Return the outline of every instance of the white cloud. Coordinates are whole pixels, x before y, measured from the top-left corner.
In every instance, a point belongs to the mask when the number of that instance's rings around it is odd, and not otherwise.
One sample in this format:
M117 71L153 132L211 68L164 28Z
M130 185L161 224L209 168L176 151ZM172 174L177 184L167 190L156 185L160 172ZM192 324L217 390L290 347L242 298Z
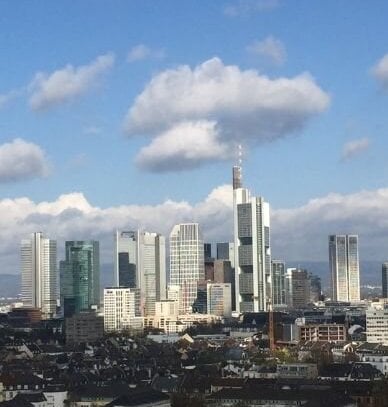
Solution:
M374 76L378 81L384 89L388 90L388 54L385 54L377 63L372 69L371 71Z
M165 57L165 51L162 49L153 49L143 44L139 44L135 46L129 51L127 58L127 62L131 63L134 62L147 59L161 59Z
M7 105L10 102L14 99L18 97L22 93L22 89L15 89L6 93L0 94L0 109Z
M225 6L224 10L224 14L230 17L233 17L255 13L269 11L278 7L279 5L279 0L240 0L229 4Z
M94 61L87 65L76 67L69 65L50 74L42 72L37 73L29 86L31 94L29 101L30 106L34 110L44 110L65 102L69 101L86 92L92 87L96 85L100 76L114 65L114 54L106 54L97 57Z
M184 122L196 123L213 122L217 131L217 141L224 148L232 148L237 143L245 143L254 145L280 138L301 129L311 117L324 111L329 106L329 97L315 82L309 74L304 74L291 78L270 79L254 70L242 70L237 66L227 66L218 58L213 58L192 69L186 65L164 71L155 76L146 86L142 93L138 95L128 112L125 121L125 129L129 135L143 135L155 137L150 146L142 151L138 161L144 163L144 154L152 150L154 159L158 160L158 166L162 167L163 157L168 158L177 153L175 143L182 144L184 135L172 130ZM167 153L165 147L166 134L169 134L171 154ZM155 145L164 145L158 158ZM193 168L193 160L189 158L186 162L188 168ZM192 132L188 132L188 144L192 146L191 136ZM206 151L202 147L201 151L205 152L204 161L208 158ZM182 158L180 168L184 167L185 158ZM196 160L201 162L201 158L197 153ZM164 167L168 170L168 161ZM214 137L207 140L214 142Z
M353 158L358 155L365 151L369 148L370 142L368 138L360 138L362 139L358 139L352 140L346 143L343 147L342 154L341 158L343 159L341 160L347 160Z
M182 122L171 128L154 138L151 144L141 149L137 158L137 162L139 166L154 171L177 170L184 168L192 168L197 167L204 162L230 158L230 154L228 146L222 143L218 137L218 133L215 122L207 121L198 121L196 122Z
M327 260L327 239L329 234L350 233L360 234L360 260L373 260L382 261L386 256L386 241L388 225L388 187L376 190L362 191L346 195L332 193L324 197L313 199L301 207L290 209L277 210L272 212L273 252L275 256L291 260Z
M285 62L287 57L285 48L282 42L272 36L270 36L261 41L256 41L251 44L247 47L247 51L254 55L264 58L268 60L277 65L281 65Z
M17 138L11 142L2 144L0 146L0 182L7 182L28 180L33 178L46 176L48 173L48 165L45 153L41 148L41 147L33 143Z
M43 231L52 238L58 240L58 248L62 253L65 240L80 239L96 239L101 241L101 254L103 263L111 263L113 250L113 231L117 228L140 228L150 231L156 231L168 236L174 223L195 221L199 222L203 230L205 240L210 242L231 240L233 233L232 198L232 189L230 185L224 185L212 190L205 199L195 204L183 201L178 202L169 200L157 205L126 205L103 208L92 206L81 192L62 195L53 201L36 203L27 198L9 199L0 200L0 212L8 215L0 217L0 254L3 260L1 272L6 273L16 271L19 263L19 241L30 233L36 231ZM328 235L338 233L356 233L360 235L360 260L383 260L386 256L386 239L388 227L388 188L359 192L346 195L333 193L326 196L311 200L298 208L271 210L271 232L272 256L288 261L313 260L327 260Z

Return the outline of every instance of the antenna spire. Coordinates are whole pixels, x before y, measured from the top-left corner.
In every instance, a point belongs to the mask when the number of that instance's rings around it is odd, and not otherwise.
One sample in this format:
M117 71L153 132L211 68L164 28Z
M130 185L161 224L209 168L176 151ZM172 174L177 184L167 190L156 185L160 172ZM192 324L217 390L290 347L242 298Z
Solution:
M242 146L240 143L237 147L237 160L238 164L233 167L233 189L237 189L242 188Z

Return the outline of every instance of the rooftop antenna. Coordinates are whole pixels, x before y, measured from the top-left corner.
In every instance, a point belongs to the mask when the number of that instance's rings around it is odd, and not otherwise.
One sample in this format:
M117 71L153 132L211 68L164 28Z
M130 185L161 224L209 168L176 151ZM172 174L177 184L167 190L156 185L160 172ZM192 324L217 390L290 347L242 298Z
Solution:
M243 188L242 187L242 145L238 143L237 150L237 165L233 166L233 189Z

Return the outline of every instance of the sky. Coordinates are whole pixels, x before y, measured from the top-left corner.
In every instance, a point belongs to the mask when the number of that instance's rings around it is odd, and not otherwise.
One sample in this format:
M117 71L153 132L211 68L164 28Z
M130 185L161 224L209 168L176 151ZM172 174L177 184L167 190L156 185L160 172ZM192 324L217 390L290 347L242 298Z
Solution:
M365 260L388 260L388 187L386 182L388 141L388 50L387 1L341 1L229 0L163 1L21 1L1 0L0 5L0 239L1 273L19 273L19 241L33 231L43 231L62 247L65 239L100 239L102 262L112 262L113 230L140 228L168 235L175 222L200 222L205 239L212 242L232 240L231 168L237 161L238 146L242 145L244 185L256 195L264 196L271 206L272 256L289 261L327 259L327 234L358 233L360 237L360 257Z

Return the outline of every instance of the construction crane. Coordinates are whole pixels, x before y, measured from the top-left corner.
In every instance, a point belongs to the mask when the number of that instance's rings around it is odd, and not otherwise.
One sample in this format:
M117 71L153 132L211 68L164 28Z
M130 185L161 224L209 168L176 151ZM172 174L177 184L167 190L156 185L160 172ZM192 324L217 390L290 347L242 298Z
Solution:
M272 302L270 298L269 298L267 302L268 316L268 321L269 321L268 325L268 329L269 347L271 351L275 350L276 348L275 335L274 318L274 314L272 306Z

